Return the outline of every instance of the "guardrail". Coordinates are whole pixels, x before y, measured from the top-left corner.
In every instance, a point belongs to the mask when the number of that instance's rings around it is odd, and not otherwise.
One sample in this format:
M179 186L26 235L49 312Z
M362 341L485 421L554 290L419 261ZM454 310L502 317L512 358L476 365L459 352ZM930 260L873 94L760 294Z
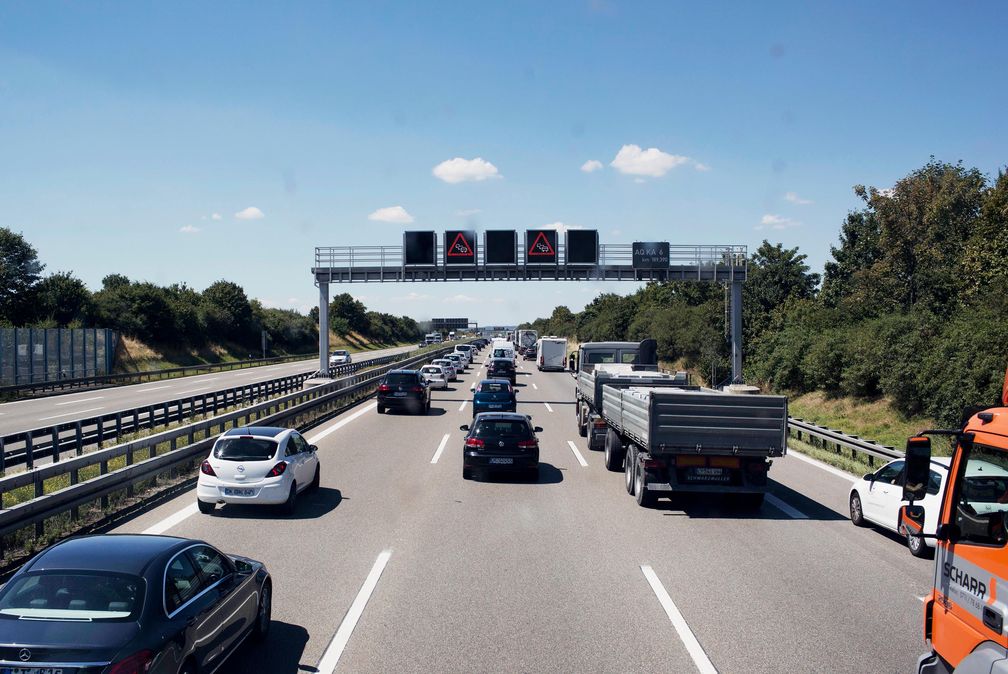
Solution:
M313 357L317 358L317 354L303 354L209 364L205 364L126 373L113 374L82 378L70 378L41 382L0 387L0 398L10 396L19 397L26 393L30 396L49 395L73 389L86 390L141 383L171 378L254 367L272 364L278 364L308 359Z
M181 466L186 466L206 455L218 435L228 429L250 424L290 426L302 430L322 422L352 404L373 394L385 373L390 369L415 366L433 359L453 348L446 347L343 378L331 383L292 393L205 420L0 479L0 503L4 494L17 489L32 488L33 494L31 498L0 512L0 540L33 525L36 535L44 535L44 521L70 512L71 522L79 520L81 507L100 500L103 510L107 510L109 495L125 489L128 496L139 482L158 479L159 475ZM53 489L54 481L66 480L70 486ZM124 466L110 471L110 464L122 460ZM88 471L98 474L89 478ZM135 462L139 455L145 458Z
M904 457L904 453L892 447L884 445L836 430L823 427L789 416L788 425L788 436L794 434L798 439L825 447L832 445L838 454L846 450L850 451L852 458L856 459L858 454L863 454L867 456L869 466L874 466L874 459L878 458L886 462ZM803 434L809 439L802 438Z
M154 404L111 412L83 419L64 422L0 436L0 472L22 465L31 470L39 457L50 457L54 463L60 461L66 451L80 456L87 447L99 446L108 441L119 442L122 436L144 429L152 429L206 414L215 414L222 409L298 390L310 375L310 371L268 380L184 397ZM409 356L409 353L400 353L355 362L330 369L338 377L354 373L362 369L386 364Z

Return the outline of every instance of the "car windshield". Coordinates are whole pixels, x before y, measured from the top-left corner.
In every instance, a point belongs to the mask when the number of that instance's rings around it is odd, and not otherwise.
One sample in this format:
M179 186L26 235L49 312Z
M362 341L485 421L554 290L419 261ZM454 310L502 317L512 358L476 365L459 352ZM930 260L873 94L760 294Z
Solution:
M0 594L0 616L26 619L98 621L105 620L125 620L136 616L142 608L145 584L142 578L129 575L93 572L43 571L22 576L11 581Z
M490 420L483 420L478 422L474 433L475 437L482 438L516 438L523 439L531 437L531 431L528 424L524 421L516 419Z
M227 437L220 439L214 447L213 454L215 458L223 460L240 461L262 461L270 459L275 455L277 448L277 443L273 440L243 436Z
M334 351L331 355L338 356L344 356L348 355L348 351Z
M479 385L477 392L488 392L492 393L503 392L510 392L511 389L509 384L505 382L484 382Z
M416 376L411 373L391 373L386 376L385 383L390 386L412 386L416 384Z

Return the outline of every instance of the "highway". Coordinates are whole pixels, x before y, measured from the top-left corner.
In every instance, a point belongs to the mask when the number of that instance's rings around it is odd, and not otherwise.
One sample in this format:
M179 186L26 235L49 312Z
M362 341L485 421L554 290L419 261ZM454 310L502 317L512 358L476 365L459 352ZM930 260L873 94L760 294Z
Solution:
M274 579L273 625L265 644L245 644L220 671L232 673L253 672L522 671L907 672L923 648L920 597L929 591L934 562L913 558L901 540L876 530L854 528L846 517L849 478L792 453L774 462L772 495L756 515L723 508L714 500L694 497L642 510L624 490L623 474L605 471L602 454L586 451L573 414L573 380L568 373L540 373L528 362L518 371L519 409L540 425L541 469L538 484L501 479L462 481L460 424L470 422L470 387L481 371L472 365L452 390L434 392L431 415L377 414L373 399L306 433L319 448L323 488L300 498L297 512L291 519L269 509L227 506L208 516L197 513L192 490L125 523L115 531L159 533L203 539L227 551L265 561Z
M244 385L311 371L319 368L317 358L281 364L217 372L155 381L132 385L98 389L0 404L0 436L59 423L64 423L108 413ZM354 360L364 360L416 349L415 344L353 354Z

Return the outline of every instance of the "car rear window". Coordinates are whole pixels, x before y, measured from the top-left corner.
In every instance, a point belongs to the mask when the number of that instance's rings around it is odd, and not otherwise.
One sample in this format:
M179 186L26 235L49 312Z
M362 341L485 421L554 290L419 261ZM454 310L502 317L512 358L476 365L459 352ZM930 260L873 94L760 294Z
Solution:
M385 383L390 386L414 386L417 382L417 378L415 374L409 373L391 373L386 376Z
M508 360L493 360L490 365L491 368L496 369L509 369L513 368L513 364Z
M436 374L440 375L442 372L439 367L425 367L421 370L426 374Z
M484 420L478 421L475 431L475 436L481 438L502 438L502 437L523 439L531 437L531 431L527 423L521 420Z
M245 437L238 437L227 437L220 439L214 447L213 454L215 458L223 460L246 461L268 460L275 455L277 448L277 442L263 438Z
M338 350L333 352L333 355L338 356L343 356L348 355L347 351Z
M509 384L505 382L484 382L479 385L477 392L510 392L511 389Z
M22 576L10 582L0 594L0 616L20 619L100 621L136 619L142 607L146 587L142 578L124 574L72 571L43 571Z

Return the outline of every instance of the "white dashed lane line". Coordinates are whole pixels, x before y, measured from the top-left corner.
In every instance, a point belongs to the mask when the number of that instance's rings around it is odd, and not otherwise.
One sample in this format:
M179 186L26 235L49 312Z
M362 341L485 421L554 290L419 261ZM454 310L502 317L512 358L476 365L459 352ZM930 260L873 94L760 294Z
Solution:
M103 407L95 407L62 414L39 418L39 421L49 420L64 417L77 415L82 414L88 412L97 411L103 409Z
M442 439L439 445L430 462L432 464L436 464L441 455L445 448L451 434L445 434Z
M458 411L463 411L468 401L463 401L459 408L458 407Z
M767 493L765 496L766 501L779 510L793 519L809 519L807 515L782 500L773 494Z
M552 413L553 411L552 407L550 406L548 402L545 402L543 403L548 411Z
M69 401L64 402L56 403L56 406L63 406L82 403L87 402L104 399L104 396L97 396L95 397L87 398Z
M679 610L674 603L650 565L639 566L648 582L698 670L702 674L718 674L716 669Z
M573 441L568 441L568 445L571 450L582 467L588 467L587 463Z

